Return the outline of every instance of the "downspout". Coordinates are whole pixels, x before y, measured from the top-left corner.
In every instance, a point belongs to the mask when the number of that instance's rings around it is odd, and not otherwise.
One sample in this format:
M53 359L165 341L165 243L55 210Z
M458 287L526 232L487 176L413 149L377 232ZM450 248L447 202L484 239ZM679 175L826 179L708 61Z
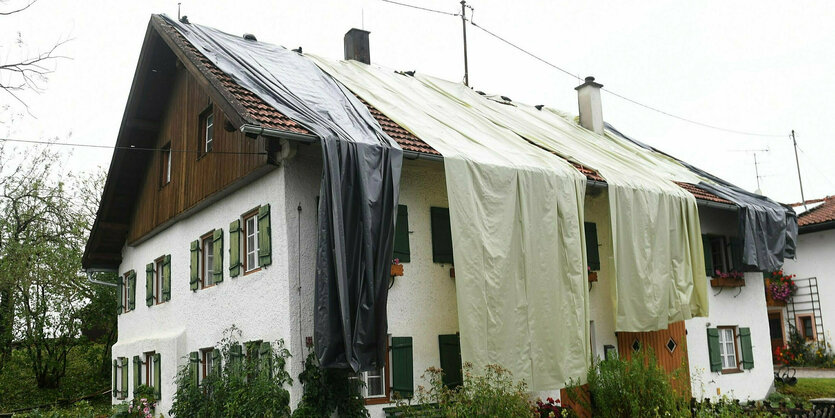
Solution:
M106 282L94 279L93 278L93 274L99 272L104 272L117 273L117 269L97 268L91 268L83 270L87 274L88 282L94 284L115 287L119 286L115 283Z

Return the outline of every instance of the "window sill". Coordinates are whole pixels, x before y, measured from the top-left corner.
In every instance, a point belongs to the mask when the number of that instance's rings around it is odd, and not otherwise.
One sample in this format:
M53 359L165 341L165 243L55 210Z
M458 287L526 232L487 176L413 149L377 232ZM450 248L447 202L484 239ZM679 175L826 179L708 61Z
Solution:
M734 374L743 373L743 370L741 369L724 369L720 372L723 374Z
M364 399L365 405L373 405L386 404L391 402L388 397L377 397L375 398L368 398Z
M255 269L254 269L244 272L243 275L244 276L261 271L263 269L260 267Z

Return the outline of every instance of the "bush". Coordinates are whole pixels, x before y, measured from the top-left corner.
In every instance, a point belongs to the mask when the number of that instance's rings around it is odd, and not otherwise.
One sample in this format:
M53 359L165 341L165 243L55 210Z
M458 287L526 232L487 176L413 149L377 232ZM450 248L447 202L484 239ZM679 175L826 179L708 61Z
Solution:
M589 405L582 399L571 399L582 405L596 417L681 416L690 416L688 400L675 391L671 383L671 379L675 380L684 372L683 368L675 371L671 376L660 367L651 351L639 350L630 360L610 359L594 362L588 371L587 378L591 400Z
M365 407L363 399L360 395L360 381L349 379L349 371L344 369L322 369L312 349L306 358L304 371L298 377L304 388L302 398L292 416L299 418L310 417L326 417L331 416L333 412L337 412L339 417L354 418L361 418L368 417L369 413Z
M486 365L483 374L473 374L471 363L464 363L463 384L456 388L447 388L442 381L443 371L437 368L429 368L422 377L430 382L430 387L419 386L414 401L423 405L413 406L398 400L398 409L404 416L411 417L427 416L427 412L432 416L453 417L494 417L498 418L539 417L528 398L527 387L524 382L513 383L511 372L497 365ZM426 404L432 405L432 411L427 411Z
M226 336L216 350L220 350L224 365L197 384L187 365L178 372L176 379L177 388L174 398L174 402L169 414L182 417L290 417L289 392L284 387L292 382L285 368L287 359L290 355L280 339L272 345L272 352L270 356L256 361L230 361L233 348L239 346L235 337L241 333L234 328L226 331Z

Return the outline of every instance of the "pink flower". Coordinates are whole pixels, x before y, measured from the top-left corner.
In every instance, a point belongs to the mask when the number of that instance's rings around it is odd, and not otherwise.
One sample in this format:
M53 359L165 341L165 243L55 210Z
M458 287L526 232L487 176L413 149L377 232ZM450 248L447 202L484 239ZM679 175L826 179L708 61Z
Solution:
M147 416L150 412L150 408L146 406L143 411Z

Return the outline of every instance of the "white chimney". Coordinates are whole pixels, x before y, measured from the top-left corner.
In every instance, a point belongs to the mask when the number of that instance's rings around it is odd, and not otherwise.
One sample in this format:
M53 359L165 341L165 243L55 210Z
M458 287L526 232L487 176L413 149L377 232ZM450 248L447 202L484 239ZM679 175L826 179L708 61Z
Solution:
M604 132L604 124L602 114L602 105L600 91L603 85L595 82L595 77L589 76L585 78L585 82L574 89L578 91L578 99L580 122L581 126L594 132L602 135Z

